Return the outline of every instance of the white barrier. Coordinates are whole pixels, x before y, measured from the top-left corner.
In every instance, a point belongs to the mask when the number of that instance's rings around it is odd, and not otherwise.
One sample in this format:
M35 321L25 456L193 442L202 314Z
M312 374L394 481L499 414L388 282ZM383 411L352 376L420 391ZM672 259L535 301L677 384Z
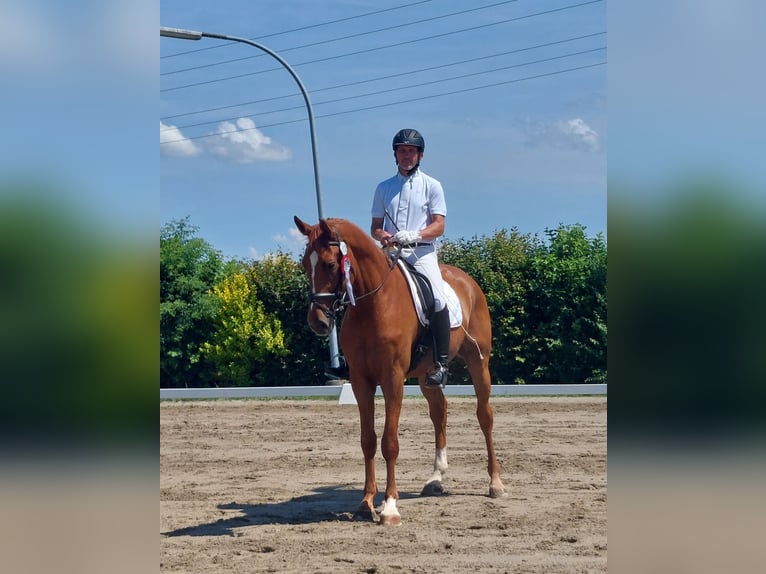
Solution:
M160 400L179 399L213 399L281 397L285 398L300 397L338 397L340 404L356 404L350 383L346 382L341 385L313 386L255 387L174 388L170 389L160 389ZM492 396L579 395L607 395L607 384L537 384L535 385L492 385ZM443 393L448 396L474 396L473 385L447 385ZM419 385L404 385L404 396L422 395ZM376 395L382 395L379 387Z
M491 395L496 396L523 396L546 395L607 395L607 384L549 384L547 385L493 385ZM447 385L443 391L446 396L470 396L475 394L473 385ZM350 383L343 383L339 398L339 404L357 404ZM404 396L422 395L420 387L416 385L405 385L404 390ZM376 392L376 396L382 396L382 392L379 387Z

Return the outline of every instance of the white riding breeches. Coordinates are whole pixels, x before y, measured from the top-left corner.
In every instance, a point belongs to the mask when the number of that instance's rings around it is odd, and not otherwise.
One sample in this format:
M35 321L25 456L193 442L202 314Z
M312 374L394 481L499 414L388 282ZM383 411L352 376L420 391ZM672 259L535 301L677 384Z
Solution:
M447 302L444 290L443 280L439 266L438 258L435 246L432 243L415 247L409 247L401 249L401 256L406 262L410 264L419 272L428 277L433 291L434 299L434 311L440 311L446 307Z

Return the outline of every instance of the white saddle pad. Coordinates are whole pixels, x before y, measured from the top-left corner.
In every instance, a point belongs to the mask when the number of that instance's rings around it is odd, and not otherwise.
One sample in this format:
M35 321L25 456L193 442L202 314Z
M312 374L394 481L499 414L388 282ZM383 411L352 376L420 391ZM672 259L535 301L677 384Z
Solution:
M458 328L462 323L462 310L459 299L451 285L445 281L444 283L451 328ZM429 322L427 318L420 299L414 279L404 261L400 259L398 263L402 270L407 280L419 321L424 326L428 326Z

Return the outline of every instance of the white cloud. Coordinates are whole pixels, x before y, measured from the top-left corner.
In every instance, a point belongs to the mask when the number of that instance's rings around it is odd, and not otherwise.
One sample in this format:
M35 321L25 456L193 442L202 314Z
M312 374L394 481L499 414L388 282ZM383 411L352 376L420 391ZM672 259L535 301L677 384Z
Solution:
M299 254L304 250L308 239L295 227L291 227L288 231L288 235L280 234L273 237L274 240L282 250L288 253Z
M530 147L539 147L546 146L563 149L573 149L592 152L601 151L601 139L598 133L594 130L580 117L548 123L526 121L520 126L526 138L525 144Z
M252 118L239 118L234 125L230 122L223 122L219 125L215 136L207 139L206 147L210 153L219 158L236 163L254 163L260 161L283 161L291 158L291 152L287 147L274 143L272 139L256 128Z
M286 234L278 234L272 237L279 250L288 255L299 255L303 253L308 239L302 234L295 227L291 227ZM261 260L269 257L278 250L277 249L263 253L254 247L249 247L248 252L250 257L254 260Z
M160 151L161 155L171 156L186 157L198 155L201 150L194 142L185 138L180 130L175 126L171 125L167 125L160 121Z
M585 121L579 118L560 121L555 124L556 127L564 137L573 147L590 151L597 151L599 148L599 136Z
M185 137L178 127L171 125L167 125L160 121L160 145L161 154L167 156L188 157L197 155L206 152L220 159L235 163L246 164L261 161L285 161L292 157L290 149L277 143L257 129L252 119L248 118L239 118L235 124L227 121L219 124L217 130L208 137L199 139L197 144Z

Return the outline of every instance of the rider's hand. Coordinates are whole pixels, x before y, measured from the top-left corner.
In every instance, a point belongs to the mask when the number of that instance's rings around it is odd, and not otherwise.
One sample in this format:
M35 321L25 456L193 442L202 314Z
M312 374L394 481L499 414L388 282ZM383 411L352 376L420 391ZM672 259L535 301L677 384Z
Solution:
M393 238L395 242L401 245L408 245L416 243L422 239L421 234L417 231L403 230L396 233Z

